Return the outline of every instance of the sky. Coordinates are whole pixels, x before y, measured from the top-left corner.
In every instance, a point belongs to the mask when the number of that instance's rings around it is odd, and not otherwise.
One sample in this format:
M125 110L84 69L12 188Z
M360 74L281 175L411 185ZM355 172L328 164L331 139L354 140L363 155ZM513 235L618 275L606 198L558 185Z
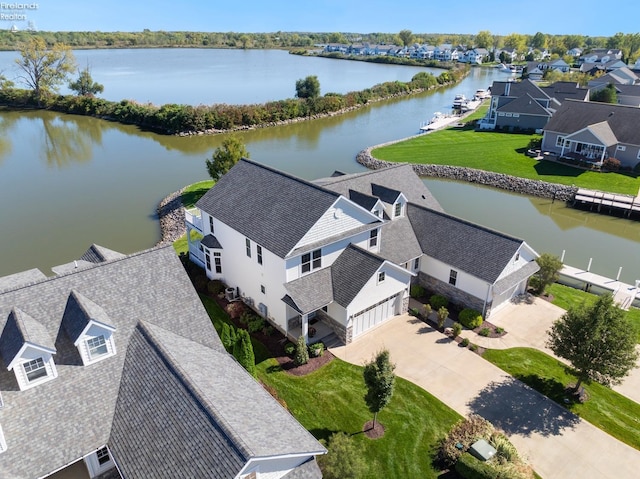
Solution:
M40 31L140 31L144 29L172 31L241 32L291 32L396 33L403 29L408 29L415 33L444 33L475 34L484 29L501 36L512 33L533 34L539 31L550 34L576 34L592 36L613 36L616 32L639 33L640 2L628 1L625 6L610 12L601 1L589 0L574 2L558 0L460 0L454 1L422 0L395 2L384 0L240 0L102 0L43 0L23 4L29 0L7 0L0 3L0 28L9 29L14 24L21 29L26 29L30 22Z

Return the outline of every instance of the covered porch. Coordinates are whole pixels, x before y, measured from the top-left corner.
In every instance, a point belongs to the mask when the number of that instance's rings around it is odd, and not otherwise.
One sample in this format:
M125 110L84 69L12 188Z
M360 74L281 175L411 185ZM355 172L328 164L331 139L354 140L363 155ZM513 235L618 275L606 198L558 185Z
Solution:
M302 315L290 319L288 333L289 339L295 342L300 336L304 336L306 331L307 344L319 342L323 342L327 347L331 347L344 344L344 343L338 336L332 327L332 321L325 312L321 310L307 315L306 322L306 329Z

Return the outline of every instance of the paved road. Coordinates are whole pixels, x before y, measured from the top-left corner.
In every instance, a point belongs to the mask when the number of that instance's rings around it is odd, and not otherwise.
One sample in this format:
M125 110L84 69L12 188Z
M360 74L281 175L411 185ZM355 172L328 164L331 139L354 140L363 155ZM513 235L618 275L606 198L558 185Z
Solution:
M448 338L414 317L404 315L392 319L366 334L350 345L331 349L337 357L360 366L382 348L389 350L398 375L417 384L463 415L474 413L480 414L505 431L522 454L527 457L534 468L544 479L587 478L607 478L616 479L637 477L640 470L640 452L622 443L511 377L476 354L459 346Z

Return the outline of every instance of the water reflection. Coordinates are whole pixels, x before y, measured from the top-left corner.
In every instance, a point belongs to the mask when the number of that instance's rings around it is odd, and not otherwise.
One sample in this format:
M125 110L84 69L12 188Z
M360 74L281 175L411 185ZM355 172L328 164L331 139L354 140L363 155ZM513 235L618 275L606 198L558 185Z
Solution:
M103 128L99 121L87 121L83 118L66 115L63 116L48 112L44 112L41 116L42 127L41 156L46 162L49 167L65 168L76 162L83 163L89 162L93 156L93 148L102 145L102 136Z
M8 116L2 115L0 118L0 165L7 156L12 151L12 147L11 136L10 131L18 119L18 116Z

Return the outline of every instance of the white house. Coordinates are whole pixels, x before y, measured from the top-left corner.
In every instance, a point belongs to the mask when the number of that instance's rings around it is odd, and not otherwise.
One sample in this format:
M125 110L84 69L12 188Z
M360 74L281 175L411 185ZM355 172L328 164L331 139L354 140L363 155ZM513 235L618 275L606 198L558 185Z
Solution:
M241 298L286 335L295 338L302 334L309 340L309 322L321 321L345 344L386 320L407 310L410 284L419 282L459 303L475 308L486 316L525 290L527 279L537 268L536 253L524 242L447 215L409 165L403 165L351 175L336 173L332 177L309 182L243 158L196 204L198 209L187 213L188 239L194 229L204 237L190 244L190 257L205 268L209 278L223 280Z
M170 246L125 256L94 244L78 261L56 268L57 275L49 278L36 269L0 278L0 478L25 479L51 476L81 479L221 477L239 479L322 478L314 456L327 450L226 352L178 257Z

